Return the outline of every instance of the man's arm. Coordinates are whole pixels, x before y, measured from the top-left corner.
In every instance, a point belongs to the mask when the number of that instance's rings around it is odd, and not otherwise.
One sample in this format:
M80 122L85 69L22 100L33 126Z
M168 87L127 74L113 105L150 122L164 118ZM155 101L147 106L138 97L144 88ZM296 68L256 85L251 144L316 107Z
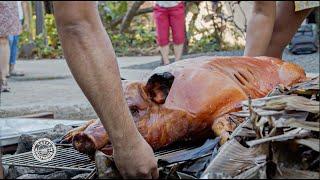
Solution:
M113 47L99 17L95 2L69 2L54 2L54 11L59 35L66 60L75 79L86 96L92 105L109 135L114 149L114 156L115 162L121 174L125 177L135 177L158 178L157 163L152 150L139 133L135 125L124 98L120 79L120 75Z

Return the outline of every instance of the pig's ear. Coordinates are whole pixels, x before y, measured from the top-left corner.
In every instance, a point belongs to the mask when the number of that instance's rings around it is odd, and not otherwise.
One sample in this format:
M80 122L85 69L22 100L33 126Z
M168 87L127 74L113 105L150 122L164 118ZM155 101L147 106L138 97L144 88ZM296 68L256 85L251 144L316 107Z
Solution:
M145 87L148 95L152 101L159 104L163 104L165 101L169 93L169 92L174 80L174 76L170 73L169 72L165 72L163 73L157 73L153 75L149 78L147 83Z

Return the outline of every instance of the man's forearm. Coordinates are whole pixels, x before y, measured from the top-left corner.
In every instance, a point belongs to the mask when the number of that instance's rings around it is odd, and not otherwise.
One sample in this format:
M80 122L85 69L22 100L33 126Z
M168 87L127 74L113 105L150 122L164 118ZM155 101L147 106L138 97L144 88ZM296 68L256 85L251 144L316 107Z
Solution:
M120 79L120 75L112 45L101 23L97 22L89 15L83 20L70 23L63 21L62 17L56 16L58 31L64 52L65 57L72 73L80 87L94 108L104 126L107 130L113 145L116 146L122 141L126 142L131 137L135 138L139 134L135 126L124 98ZM58 3L54 3L55 13L59 13L60 10L62 10Z

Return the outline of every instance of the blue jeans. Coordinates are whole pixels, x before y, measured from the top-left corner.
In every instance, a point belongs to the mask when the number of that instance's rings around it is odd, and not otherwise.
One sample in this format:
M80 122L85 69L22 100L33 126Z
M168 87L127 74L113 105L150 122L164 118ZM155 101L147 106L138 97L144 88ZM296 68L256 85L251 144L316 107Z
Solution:
M19 35L9 35L9 39L10 51L10 59L9 64L12 65L16 64L17 55L18 51L18 45Z

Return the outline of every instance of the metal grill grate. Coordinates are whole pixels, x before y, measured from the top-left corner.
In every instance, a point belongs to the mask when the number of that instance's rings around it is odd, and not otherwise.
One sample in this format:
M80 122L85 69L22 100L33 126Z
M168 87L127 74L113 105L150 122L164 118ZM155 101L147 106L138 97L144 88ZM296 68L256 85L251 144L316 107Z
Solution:
M69 170L75 170L80 171L91 172L95 171L95 162L90 160L88 156L79 152L72 147L67 147L57 146L57 152L55 157L51 161L47 162L40 162L33 157L32 152L28 152L1 158L4 165L22 166L27 167L46 168L50 169ZM157 158L164 158L171 155L196 148L196 146L189 147L184 146L182 147L178 147L168 148L154 153Z
M30 167L47 168L65 170L75 170L82 171L91 172L95 169L95 165L94 161L92 161L85 155L76 151L73 147L63 148L59 146L57 146L57 151L56 155L51 161L47 162L40 162L33 157L32 152L28 152L10 156L1 158L4 165L8 165L21 166Z

